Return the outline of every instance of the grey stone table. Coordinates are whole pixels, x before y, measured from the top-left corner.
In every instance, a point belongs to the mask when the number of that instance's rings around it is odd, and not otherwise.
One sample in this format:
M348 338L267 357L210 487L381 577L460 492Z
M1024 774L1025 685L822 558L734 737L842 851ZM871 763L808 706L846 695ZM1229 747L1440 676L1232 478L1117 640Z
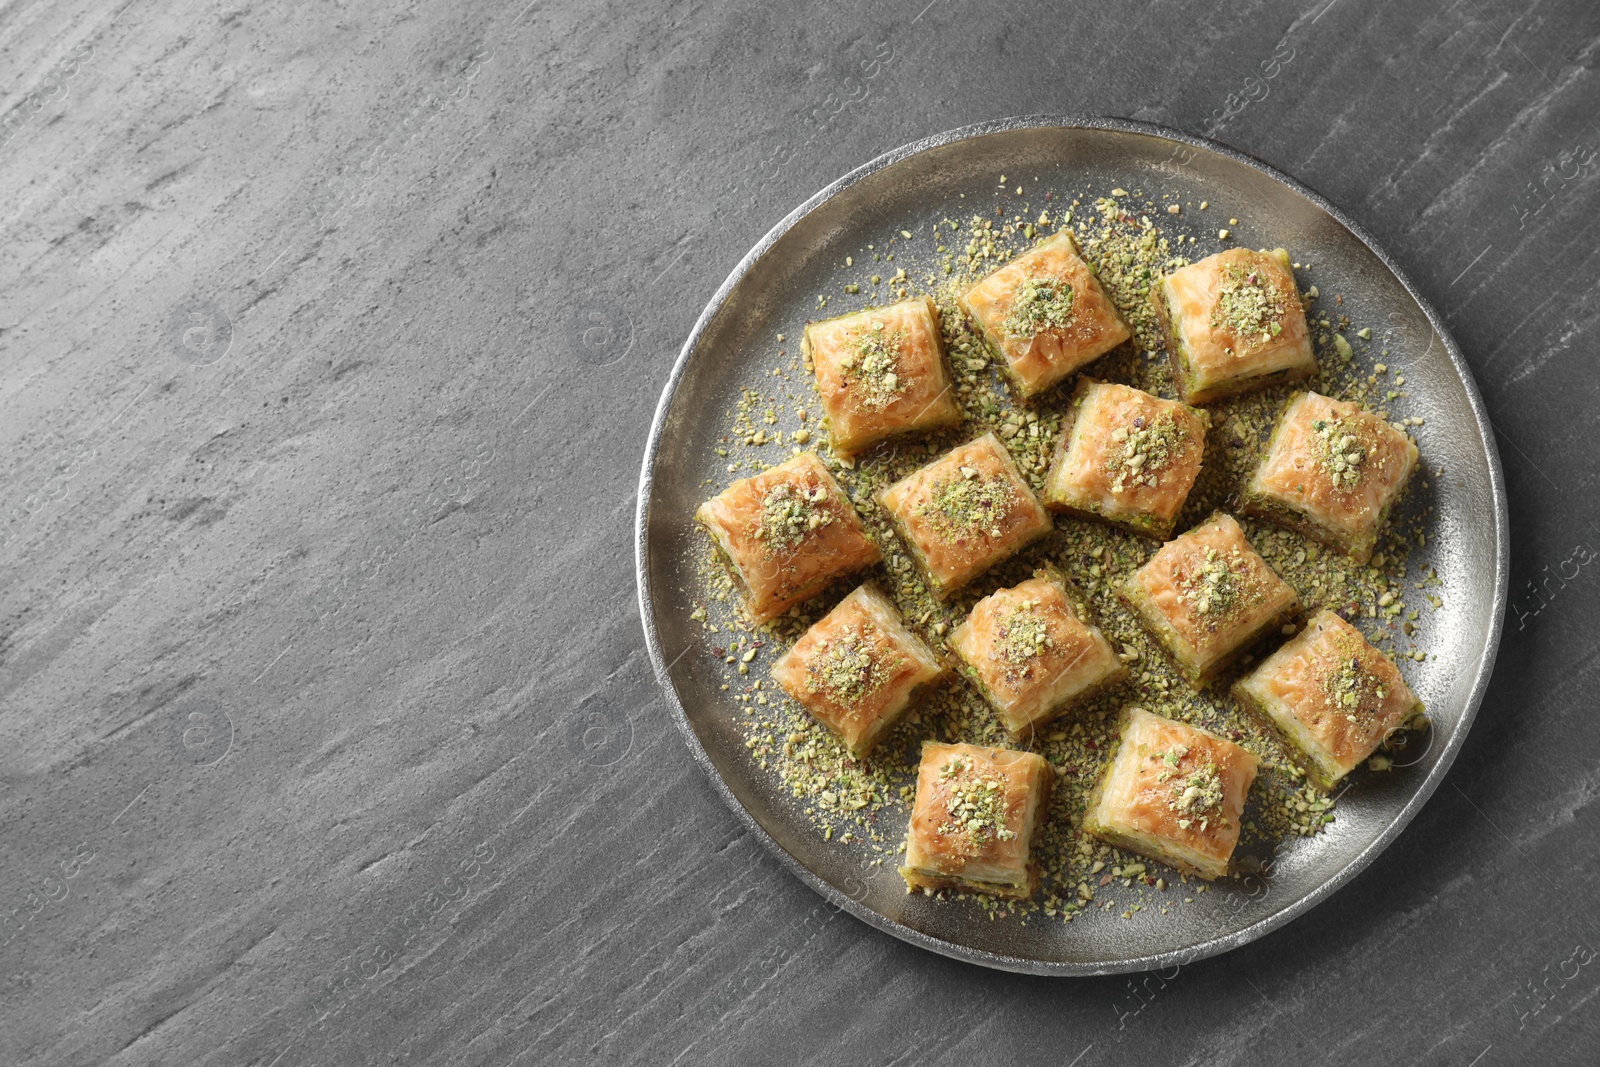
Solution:
M940 0L774 12L762 3L87 3L0 7L0 471L0 1065L679 1064L1593 1063L1600 1034L1600 868L1595 401L1600 9L1585 0L1316 0L1312 3L997 5ZM1280 933L1169 976L1053 982L988 972L916 951L832 909L781 869L721 806L668 720L643 657L628 533L646 424L669 366L698 311L746 247L812 191L891 146L981 119L1038 112L1125 115L1215 136L1300 177L1372 230L1446 316L1469 357L1497 427L1512 505L1513 599L1494 684L1460 760L1415 823L1354 883Z

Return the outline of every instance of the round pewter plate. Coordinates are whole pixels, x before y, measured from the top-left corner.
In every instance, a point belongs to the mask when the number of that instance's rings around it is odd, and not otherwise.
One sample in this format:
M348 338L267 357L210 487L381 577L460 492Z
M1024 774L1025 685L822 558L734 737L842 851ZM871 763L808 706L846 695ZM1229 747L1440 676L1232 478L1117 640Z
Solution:
M952 131L888 152L822 190L776 225L737 265L700 316L671 373L652 424L639 489L635 546L641 614L651 661L685 741L730 807L795 874L833 903L883 931L944 955L1012 971L1071 976L1117 973L1182 964L1243 945L1301 915L1346 883L1394 840L1442 780L1466 735L1489 679L1501 631L1508 572L1506 501L1490 426L1466 363L1438 317L1389 258L1342 212L1292 179L1232 149L1147 124L1121 119L1008 119ZM1268 876L1224 879L1165 916L1151 908L1126 919L1091 909L1069 924L1046 919L993 921L971 904L908 895L892 863L874 867L864 846L824 840L780 782L745 749L739 707L721 690L723 665L707 649L700 623L690 618L708 542L692 522L694 509L732 477L714 450L743 388L761 388L784 358L773 338L783 332L795 348L805 319L818 316L817 294L837 291L843 257L904 231L926 236L941 217L961 218L989 203L999 173L1070 195L1122 186L1210 202L1203 225L1238 217L1235 238L1240 247L1283 247L1313 263L1318 287L1341 296L1390 351L1384 359L1406 379L1406 397L1391 406L1391 417L1421 416L1426 428L1416 431L1430 484L1409 503L1432 509L1425 522L1426 544L1410 553L1410 574L1435 568L1442 604L1426 618L1425 662L1405 664L1408 680L1429 711L1433 727L1384 774L1364 774L1338 799L1337 819L1315 838L1292 837L1278 845ZM933 240L897 244L897 262L914 278L936 266Z

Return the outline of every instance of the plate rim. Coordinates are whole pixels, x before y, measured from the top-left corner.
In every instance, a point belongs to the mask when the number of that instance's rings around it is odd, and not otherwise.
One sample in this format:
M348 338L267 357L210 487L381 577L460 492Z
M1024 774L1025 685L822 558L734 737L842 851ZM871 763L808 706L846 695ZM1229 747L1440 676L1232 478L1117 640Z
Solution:
M1037 114L979 122L927 136L882 153L830 183L785 215L741 258L701 312L672 366L652 418L639 482L635 516L635 574L640 615L651 665L669 710L690 751L727 807L791 873L828 901L871 926L918 947L965 962L1009 972L1061 977L1087 977L1128 973L1188 964L1238 948L1298 919L1354 879L1406 829L1448 774L1475 720L1496 664L1503 630L1509 579L1509 520L1503 473L1493 427L1470 367L1441 317L1401 268L1366 230L1323 196L1272 165L1228 145L1154 123L1118 117ZM1495 579L1489 635L1459 725L1431 770L1381 833L1328 880L1280 910L1245 927L1190 946L1104 964L1052 962L994 952L939 938L882 915L821 878L774 839L731 790L695 733L669 672L654 619L648 567L649 501L666 418L694 351L737 284L788 230L826 201L872 174L925 151L991 134L1041 128L1084 129L1148 135L1218 153L1289 188L1326 212L1374 254L1424 313L1464 386L1488 464L1495 528Z

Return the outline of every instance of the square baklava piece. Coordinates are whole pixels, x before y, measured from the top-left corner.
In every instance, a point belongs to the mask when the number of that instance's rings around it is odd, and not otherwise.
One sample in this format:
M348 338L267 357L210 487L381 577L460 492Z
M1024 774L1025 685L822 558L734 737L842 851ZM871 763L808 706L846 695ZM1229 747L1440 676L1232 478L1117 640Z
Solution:
M1244 511L1300 532L1363 563L1370 559L1385 521L1418 463L1418 449L1411 439L1386 421L1352 403L1339 401L1311 391L1293 395L1275 428L1266 455L1245 488Z
M1022 398L1036 395L1131 338L1130 331L1080 255L1072 234L1064 229L984 278L960 297L959 304L1000 359L1002 367Z
M861 759L912 704L920 692L943 677L943 668L925 643L906 627L894 603L872 583L858 587L812 627L772 665L772 678L811 715L840 738L854 758Z
M1209 417L1201 410L1124 385L1080 379L1068 411L1042 496L1047 507L1081 518L1098 519L1134 532L1164 540L1168 537L1201 469Z
M757 623L766 622L826 589L832 582L878 563L880 554L847 496L814 452L805 452L763 473L736 482L697 509L695 517L710 533L742 596L748 616Z
M1049 764L1037 753L928 741L923 744L915 797L906 841L904 865L899 869L910 891L951 888L1016 899L1030 898L1038 886L1038 867L1031 854L1036 832L1044 824L1053 778Z
M1174 373L1184 402L1198 404L1263 387L1299 380L1316 373L1317 367L1304 310L1286 252L1280 248L1267 253L1235 247L1168 274L1151 289L1151 299L1167 340Z
M1155 715L1136 707L1125 710L1114 753L1090 796L1084 823L1085 831L1113 845L1163 862L1181 871L1210 881L1226 874L1240 834L1246 798L1258 768L1258 758L1248 750L1203 729Z
M1124 679L1128 671L1102 633L1083 618L1068 593L1062 574L1048 566L1032 579L982 598L974 607L968 618L953 631L948 643L962 661L963 671L997 712L1014 740L1022 740L1045 722Z
M932 593L940 600L1053 529L1049 515L1025 481L999 438L992 432L959 447L881 491L877 497L922 570Z
M937 309L932 299L924 297L807 325L803 337L802 348L813 368L822 406L828 420L829 445L837 455L849 457L890 436L958 425L964 416L955 401L945 359Z
M1327 790L1369 756L1389 735L1423 713L1423 706L1407 686L1397 666L1370 643L1360 631L1333 612L1324 610L1312 619L1305 630L1276 651L1232 688L1236 699L1284 737L1314 785Z
M1194 685L1204 685L1253 644L1298 611L1297 595L1252 548L1234 517L1220 512L1165 545L1141 568L1128 577L1118 593Z

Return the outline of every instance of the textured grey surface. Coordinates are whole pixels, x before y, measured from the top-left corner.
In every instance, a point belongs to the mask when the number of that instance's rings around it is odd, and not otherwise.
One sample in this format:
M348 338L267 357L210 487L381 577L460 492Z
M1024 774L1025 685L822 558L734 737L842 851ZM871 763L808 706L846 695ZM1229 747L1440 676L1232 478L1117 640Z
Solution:
M1058 1062L1590 1063L1600 1031L1595 613L1600 606L1593 405L1600 12L1590 3L1225 3L1204 14L1179 3L996 7L952 1L770 13L761 5L173 5L137 0L128 5L16 4L0 9L0 454L6 492L0 511L0 1064L771 1063ZM888 147L971 121L1027 112L1124 114L1215 136L1300 177L1373 231L1447 318L1476 372L1500 437L1512 508L1513 600L1494 684L1456 768L1410 829L1356 882L1280 933L1172 976L1060 982L987 972L914 950L831 909L739 832L672 730L643 662L627 530L645 425L672 358L704 301L751 242L815 189ZM1294 56L1241 108L1248 79L1285 46Z

